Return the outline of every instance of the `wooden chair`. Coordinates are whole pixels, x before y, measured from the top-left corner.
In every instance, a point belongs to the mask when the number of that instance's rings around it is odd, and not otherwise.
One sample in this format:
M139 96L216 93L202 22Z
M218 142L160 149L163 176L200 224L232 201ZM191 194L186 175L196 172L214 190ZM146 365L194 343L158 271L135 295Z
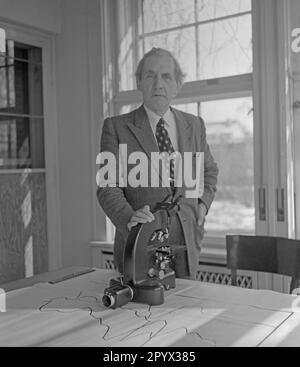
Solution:
M244 270L250 270L284 275L292 277L290 288L290 293L299 286L300 274L300 240L296 240L284 238L267 236L228 235L226 237L227 259L227 267L231 269L232 285L237 285L237 269Z

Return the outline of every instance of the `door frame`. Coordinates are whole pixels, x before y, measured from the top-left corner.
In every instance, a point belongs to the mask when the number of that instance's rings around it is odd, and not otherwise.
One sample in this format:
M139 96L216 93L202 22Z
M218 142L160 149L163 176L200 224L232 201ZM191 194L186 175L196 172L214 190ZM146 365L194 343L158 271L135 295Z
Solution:
M61 221L59 185L58 125L56 95L55 44L55 36L53 35L34 30L30 28L8 23L0 19L0 27L6 30L6 36L18 42L42 48L43 86L44 124L45 169L28 169L29 173L45 172L46 192L47 222L48 263L48 267L49 271L62 267ZM25 171L21 169L14 169L10 170L0 170L0 174L16 173Z

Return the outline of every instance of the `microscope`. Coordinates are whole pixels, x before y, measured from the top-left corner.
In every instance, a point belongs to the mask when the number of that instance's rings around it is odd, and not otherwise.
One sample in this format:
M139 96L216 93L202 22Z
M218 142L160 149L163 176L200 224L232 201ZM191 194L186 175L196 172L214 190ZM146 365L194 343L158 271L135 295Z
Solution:
M124 305L131 301L151 305L159 305L164 303L164 292L175 287L175 272L172 268L172 264L174 259L171 248L169 244L169 230L171 217L175 215L179 209L179 204L180 196L175 200L168 201L169 196L161 202L156 204L153 213L155 219L151 223L139 224L132 228L130 232L125 246L123 260L123 274L120 278L110 280L109 287L105 289L102 301L105 306L109 308L115 309Z

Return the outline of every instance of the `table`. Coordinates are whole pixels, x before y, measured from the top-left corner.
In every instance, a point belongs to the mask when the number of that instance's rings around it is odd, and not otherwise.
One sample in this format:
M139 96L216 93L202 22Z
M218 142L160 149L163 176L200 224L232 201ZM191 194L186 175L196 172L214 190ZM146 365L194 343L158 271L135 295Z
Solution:
M5 298L6 312L0 312L0 346L83 346L118 347L182 347L255 346L300 346L300 297L267 290L254 290L181 279L176 279L176 288L165 293L165 303L159 306L150 306L131 302L116 310L106 309L101 302L104 288L108 286L109 279L117 275L112 271L98 269L84 275L53 284L46 282L74 271L74 268L36 277L5 286L7 292L2 291L2 305ZM16 290L17 284L23 287Z

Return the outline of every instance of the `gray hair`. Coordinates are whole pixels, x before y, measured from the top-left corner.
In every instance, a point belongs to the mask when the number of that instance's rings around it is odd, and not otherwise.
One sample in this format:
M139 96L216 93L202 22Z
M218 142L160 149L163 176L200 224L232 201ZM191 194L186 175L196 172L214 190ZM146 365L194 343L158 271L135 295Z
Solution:
M168 56L172 58L174 62L174 64L175 70L174 70L176 82L180 87L182 86L185 75L182 70L177 60L171 52L167 50L160 48L152 48L151 50L146 53L140 61L137 67L136 73L135 74L137 82L141 81L142 77L143 70L146 58L147 58L151 56Z

